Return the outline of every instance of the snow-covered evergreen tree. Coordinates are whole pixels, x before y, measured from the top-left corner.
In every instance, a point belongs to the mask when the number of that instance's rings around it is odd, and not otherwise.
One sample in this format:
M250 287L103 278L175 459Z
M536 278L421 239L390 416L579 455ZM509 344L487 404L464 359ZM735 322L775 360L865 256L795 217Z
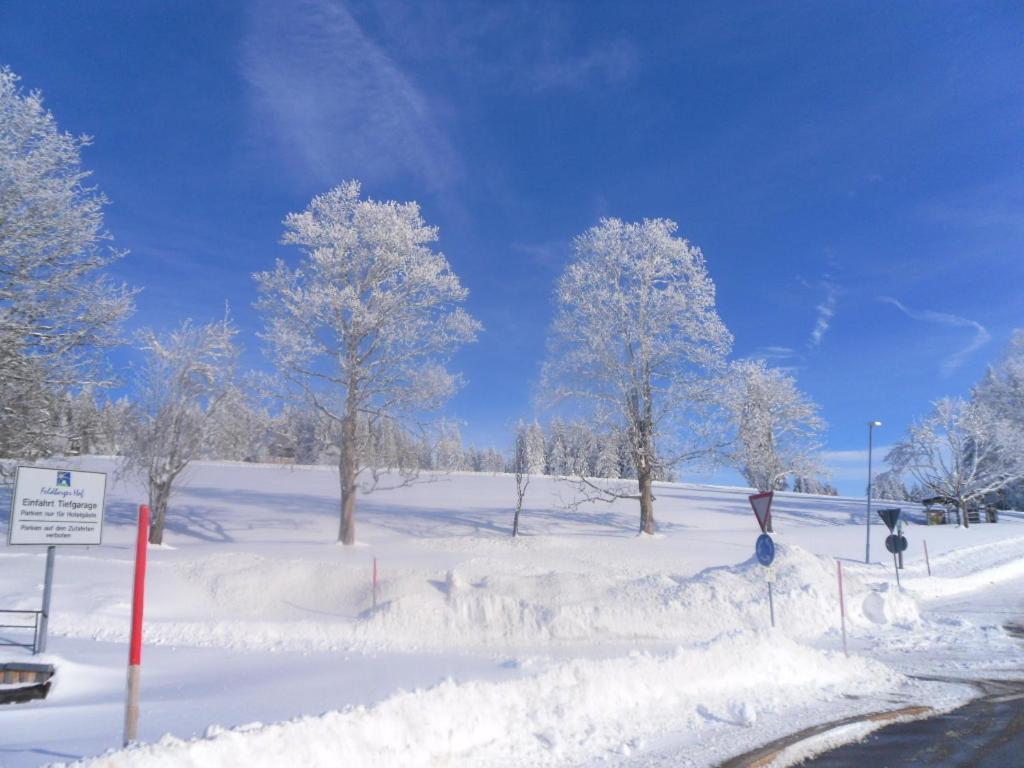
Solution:
M361 463L359 421L366 418L371 434L380 420L402 421L439 407L459 386L460 380L443 366L461 344L474 340L481 326L460 307L467 294L443 255L430 247L438 237L436 228L426 225L416 203L380 202L360 197L360 184L352 180L314 199L306 210L286 217L284 243L297 245L303 254L296 269L279 260L274 270L255 274L260 296L258 304L267 325L264 337L281 376L301 391L319 412L337 424L340 431L341 516L338 538L346 545L355 542L355 506L359 475L368 469L376 480L375 468Z
M547 460L546 439L542 429L535 419L527 429L525 437L525 445L527 465L527 473L533 475L542 475L546 472Z
M558 281L556 317L550 334L549 355L544 370L545 388L554 402L573 401L587 411L590 422L600 431L619 430L628 435L631 462L638 480L638 494L611 494L636 499L640 506L640 531L655 532L653 483L659 464L671 464L706 451L697 432L704 421L698 409L711 406L713 390L709 376L720 369L733 341L715 308L715 289L699 249L676 235L676 223L658 219L632 223L607 218L575 241L576 258ZM607 489L588 483L588 489L603 494Z
M450 471L462 470L465 466L464 461L465 460L464 451L460 430L457 423L446 421L440 424L440 434L435 451L434 467L441 470Z
M204 453L211 458L217 459L254 462L262 460L269 446L271 433L271 420L265 410L255 407L249 394L239 387L232 384L227 389L220 405L211 416Z

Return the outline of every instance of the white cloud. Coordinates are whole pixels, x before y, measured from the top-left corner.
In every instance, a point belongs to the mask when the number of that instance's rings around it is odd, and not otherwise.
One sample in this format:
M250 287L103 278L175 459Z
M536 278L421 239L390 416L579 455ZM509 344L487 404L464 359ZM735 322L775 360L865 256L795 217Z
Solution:
M837 287L829 282L824 280L823 285L826 291L826 295L823 301L816 306L817 315L815 324L811 332L809 346L814 347L819 346L830 327L833 318L835 314L838 295Z
M970 328L974 330L974 335L969 344L945 357L940 366L943 375L948 376L965 362L968 356L991 340L991 335L984 326L973 320L950 314L927 310L914 310L907 307L899 301L891 297L878 297L879 301L891 304L907 316L914 320L947 326Z
M346 178L379 179L409 173L434 189L448 186L459 173L456 152L437 122L434 108L412 81L367 34L343 4L312 0L284 4L266 0L251 4L240 60L242 73L249 86L254 115L253 126L260 136L277 142L285 163L320 182L332 184Z
M865 448L856 450L840 450L826 451L821 454L822 461L829 470L833 482L842 488L844 492L853 495L866 492L868 473L868 451L866 445ZM875 444L872 451L872 474L876 475L889 468L883 459L893 446Z

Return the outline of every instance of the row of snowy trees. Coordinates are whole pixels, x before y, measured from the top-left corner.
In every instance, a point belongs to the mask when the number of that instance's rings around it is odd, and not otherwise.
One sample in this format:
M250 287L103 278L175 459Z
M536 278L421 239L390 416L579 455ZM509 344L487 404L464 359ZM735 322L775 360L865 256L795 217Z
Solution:
M966 511L984 504L993 504L1005 508L1024 506L1024 330L1016 330L1004 355L989 368L984 378L973 390L969 398L946 397L935 402L929 415L913 423L904 439L894 446L886 457L891 469L876 478L876 495L897 499L938 498L955 508L958 517L964 525L970 525Z
M63 449L119 451L148 484L154 522L150 540L159 543L174 481L193 458L207 456L254 460L279 457L301 462L337 461L340 483L340 541L354 543L357 492L413 481L421 468L511 470L521 479L541 472L575 477L584 496L638 500L642 532L655 531L653 480L667 478L684 461L729 462L760 490L783 487L789 476L805 486L816 473L814 454L823 422L791 377L758 361L727 362L733 338L716 312L715 289L700 250L676 234L676 224L662 218L633 223L607 218L575 239L574 258L556 285L556 311L542 383L544 405L574 418L552 422L546 435L533 425L522 429L510 465L497 450L464 448L455 423L429 428L427 420L462 384L446 365L459 346L474 341L482 326L462 308L467 292L435 246L438 231L423 220L418 204L364 199L358 181L345 182L285 218L283 240L299 254L254 275L266 351L276 375L242 386L237 374L237 330L228 317L204 326L187 321L168 334L145 330L135 338L144 362L132 374L132 400L98 405L95 392L112 381L103 368L103 350L120 341L119 325L132 311L132 291L109 281L104 270L123 255L106 247L102 218L105 197L87 184L78 153L89 140L60 133L37 93L22 93L11 71L0 74L0 455L30 459ZM592 481L596 477L629 479L636 490Z

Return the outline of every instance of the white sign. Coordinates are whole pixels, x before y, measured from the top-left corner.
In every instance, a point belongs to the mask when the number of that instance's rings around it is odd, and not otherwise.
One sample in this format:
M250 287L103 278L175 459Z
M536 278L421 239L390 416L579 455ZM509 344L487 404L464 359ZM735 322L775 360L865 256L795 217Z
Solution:
M8 543L14 545L97 545L101 543L106 477L105 473L32 467L18 467L10 521Z

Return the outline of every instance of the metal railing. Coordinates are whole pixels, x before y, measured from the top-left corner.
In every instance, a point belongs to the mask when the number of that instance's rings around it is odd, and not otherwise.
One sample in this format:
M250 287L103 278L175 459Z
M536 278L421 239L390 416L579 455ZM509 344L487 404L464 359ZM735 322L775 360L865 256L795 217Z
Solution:
M34 654L38 652L38 646L40 635L40 626L43 612L39 610L26 610L0 609L0 620L6 623L0 623L0 646L26 648ZM32 642L17 642L8 638L6 630L32 630ZM32 617L32 623L17 624L7 623L9 615Z

